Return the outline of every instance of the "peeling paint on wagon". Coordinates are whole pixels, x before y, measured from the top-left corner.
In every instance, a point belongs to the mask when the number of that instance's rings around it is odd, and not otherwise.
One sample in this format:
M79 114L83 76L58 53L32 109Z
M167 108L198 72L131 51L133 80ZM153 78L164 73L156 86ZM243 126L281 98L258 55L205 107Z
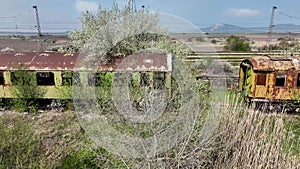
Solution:
M257 57L243 60L240 66L239 90L244 91L249 98L253 100L277 101L288 100L293 100L295 97L295 95L300 95L300 60L298 57L276 56L269 56L265 55Z
M49 53L40 53L42 54L34 53L19 53L15 54L11 53L0 53L0 70L14 70L19 69L20 65L24 65L28 66L30 70L75 70L75 64L80 56L77 54L71 54ZM116 69L126 70L122 65L126 65L131 68L135 71L169 71L172 69L168 66L172 63L167 63L171 60L167 58L166 54L133 54L135 55L130 55L127 60L127 56L123 61L121 58L117 58L114 63L108 64L100 64L97 70L108 70L112 71ZM83 70L88 68L81 67ZM121 66L118 65L121 63Z

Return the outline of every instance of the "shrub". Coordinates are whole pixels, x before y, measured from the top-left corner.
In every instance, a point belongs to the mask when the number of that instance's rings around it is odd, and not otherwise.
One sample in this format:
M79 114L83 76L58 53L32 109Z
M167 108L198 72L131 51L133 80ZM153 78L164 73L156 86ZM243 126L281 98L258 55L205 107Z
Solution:
M217 42L217 40L216 39L212 39L211 42L212 44L216 44Z
M249 44L249 40L247 39L235 36L234 37L233 35L228 38L227 37L226 43L224 47L225 50L237 52L243 52L250 51L251 49L250 45Z
M42 97L46 91L42 90L39 86L37 86L35 74L33 72L26 70L25 71L23 67L18 68L20 69L10 73L12 73L11 75L13 83L14 86L10 88L11 92L14 97L11 101L10 106L11 104L12 108L21 112L27 112L25 111L31 112L31 113L36 111L38 105L38 101L37 99Z
M108 153L105 149L101 148L89 149L91 148L82 148L82 149L78 151L74 151L67 155L66 156L65 158L61 160L61 164L58 168L64 169L75 168L87 169L94 168L126 168L126 166L118 156Z
M192 42L193 40L193 38L189 38L188 37L187 42Z
M202 37L197 37L194 39L198 42L205 42L205 39Z
M41 149L41 145L39 141L34 134L34 130L32 130L32 121L26 118L25 116L11 113L9 114L5 113L0 115L0 126L1 130L0 135L0 168L40 168L44 165L43 161L44 157Z

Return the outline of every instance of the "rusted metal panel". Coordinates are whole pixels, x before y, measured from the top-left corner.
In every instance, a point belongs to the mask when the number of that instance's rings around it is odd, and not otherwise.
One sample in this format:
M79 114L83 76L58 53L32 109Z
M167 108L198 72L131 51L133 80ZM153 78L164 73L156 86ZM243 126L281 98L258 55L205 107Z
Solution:
M248 61L253 65L253 69L256 71L282 71L291 69L300 70L300 59L297 57L279 56L271 56L263 55L265 56L261 56L244 60L243 62Z
M73 69L77 59L77 55L67 55L59 53L7 53L1 53L0 56L0 70L14 70L20 68L21 66L27 69L34 70L71 70Z
M266 84L267 92L266 96L267 94L266 98L271 99L273 98L273 94L275 82L275 77L274 72L268 72L267 75L268 73L267 78L267 82Z
M85 56L77 54L50 53L0 53L0 70L15 70L21 67L31 70L73 70L77 67L76 62L80 62L80 59L84 58ZM111 71L116 70L147 71L157 71L170 72L172 69L172 56L165 54L140 53L138 54L134 54L123 58L116 58L113 62L109 63L105 63L101 62L98 65L96 62L97 70L106 70ZM89 69L86 66L83 70Z
M155 71L170 72L172 69L172 56L170 55L163 54L143 53L139 53L141 54L137 54L131 55L127 57L120 63L116 69L117 70L136 71Z
M292 98L292 92L295 87L296 83L296 77L295 77L297 73L296 73L295 69L289 69L291 70L284 71L280 71L275 73L274 80L275 81L277 75L280 74L284 74L286 75L285 84L284 86L279 86L273 85L273 95L272 100L291 100Z

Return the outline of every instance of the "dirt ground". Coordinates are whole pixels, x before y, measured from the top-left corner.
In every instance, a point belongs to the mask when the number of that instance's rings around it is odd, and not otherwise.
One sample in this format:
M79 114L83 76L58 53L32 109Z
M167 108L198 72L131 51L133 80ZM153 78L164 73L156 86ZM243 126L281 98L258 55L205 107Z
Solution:
M3 37L0 37L0 50L4 49L8 49L12 50L16 52L33 52L38 51L38 41L37 37L29 36L31 37L19 36L7 36ZM65 45L69 43L69 39L65 36L43 36L42 39L42 45L43 51L49 50L52 47L56 46L60 46Z
M244 33L242 34L203 34L199 35L195 34L174 34L175 38L186 43L188 45L196 52L212 52L214 51L219 52L223 51L223 47L225 43L227 38L231 35L248 38L251 43L252 50L256 50L259 48L269 44L278 44L280 41L280 39L292 39L300 41L300 33L273 33L270 37L270 34L266 33ZM197 40L197 36L202 38L206 40L202 41ZM215 40L218 42L214 44L212 43L211 43L211 40Z

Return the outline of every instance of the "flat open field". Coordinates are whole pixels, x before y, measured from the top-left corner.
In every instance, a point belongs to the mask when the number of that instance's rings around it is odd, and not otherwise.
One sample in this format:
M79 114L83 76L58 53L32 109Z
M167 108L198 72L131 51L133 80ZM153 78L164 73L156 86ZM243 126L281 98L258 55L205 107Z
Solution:
M280 42L279 38L280 39L289 39L300 40L300 33L273 33L271 37L268 33L255 33L233 34L217 34L219 33L213 34L201 34L203 35L195 34L182 33L180 34L174 34L173 36L177 39L184 42L190 46L191 46L194 51L204 52L207 51L212 51L214 50L220 52L218 51L223 51L223 47L227 38L232 35L242 37L248 38L250 40L252 49L254 51L261 47L262 47L268 44L268 38L272 38L269 44L276 44ZM217 40L215 44L211 43L211 40ZM201 37L202 38L197 38L197 37Z
M38 41L37 37L29 36L6 36L4 37L0 37L0 50L7 48L13 49L16 52L33 52L38 50ZM69 39L65 36L43 36L42 38L42 42L43 50L48 50L52 47L54 46L58 46L65 45L69 43Z
M251 43L251 47L255 50L260 47L267 45L267 41L270 36L266 33L256 33L250 34L252 33L238 34L204 34L182 33L175 34L171 34L174 38L185 43L191 47L195 51L203 51L201 52L210 51L222 51L226 38L232 35L245 37L249 39ZM37 37L31 36L6 36L4 37L0 37L0 50L8 47L8 48L12 49L16 52L32 52L38 50L38 46ZM52 36L48 35L42 37L42 43L44 51L54 47L58 47L69 44L70 41L67 36ZM271 36L272 38L271 43L279 43L278 39L283 38L287 38L291 39L300 40L300 33L275 33ZM211 43L211 40L216 40L215 44Z

